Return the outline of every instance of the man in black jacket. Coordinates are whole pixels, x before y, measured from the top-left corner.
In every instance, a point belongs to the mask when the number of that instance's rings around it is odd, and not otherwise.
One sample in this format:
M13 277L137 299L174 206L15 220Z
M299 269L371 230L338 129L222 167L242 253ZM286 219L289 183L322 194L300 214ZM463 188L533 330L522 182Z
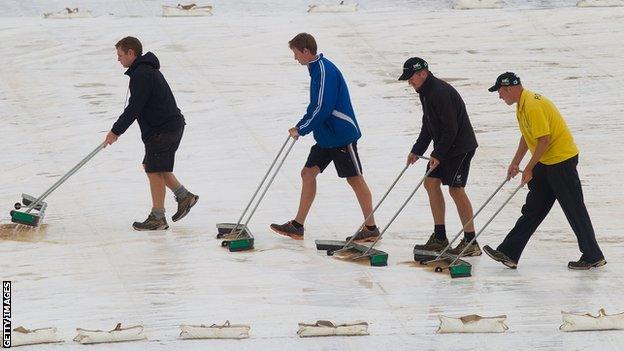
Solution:
M429 71L427 62L421 58L413 57L404 62L403 73L398 80L407 80L419 95L423 111L421 131L407 158L407 163L412 164L419 160L417 156L422 156L433 140L434 146L427 169L435 168L425 180L424 185L427 191L434 222L434 232L425 245L415 245L416 250L442 251L448 244L445 227L445 203L441 185L448 185L450 195L454 201L464 229L464 237L456 247L447 252L458 255L476 235L473 223L468 223L473 216L472 205L464 190L468 177L470 162L478 145L463 100L457 91L449 84L437 78ZM476 241L463 253L468 256L476 256L481 255L480 247Z
M137 119L140 128L142 141L145 145L145 155L142 162L149 181L153 207L147 219L142 222L134 222L133 228L137 230L160 230L169 229L165 216L164 202L166 187L173 191L178 205L178 211L171 217L174 222L184 217L198 200L198 196L191 193L177 180L173 173L175 153L180 143L184 131L185 121L183 116L177 106L171 90L164 77L159 70L160 66L157 58L151 51L142 56L142 45L139 40L133 37L124 37L116 45L118 60L124 68L128 68L125 74L130 76L129 88L130 92L129 104L108 133L105 140L109 145L115 142L129 127Z

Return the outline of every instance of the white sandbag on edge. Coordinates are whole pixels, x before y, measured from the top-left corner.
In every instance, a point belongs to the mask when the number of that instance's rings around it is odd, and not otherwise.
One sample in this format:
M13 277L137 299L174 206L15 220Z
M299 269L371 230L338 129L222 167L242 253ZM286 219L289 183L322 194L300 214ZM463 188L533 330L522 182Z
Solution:
M82 344L107 343L130 341L146 340L147 338L143 333L143 326L139 325L123 328L119 322L115 328L109 331L95 330L90 330L79 328L77 328L78 335L73 340Z
M600 309L598 315L594 316L589 313L583 314L578 314L561 311L563 322L559 329L567 332L574 331L609 330L624 330L624 313L622 313L611 315L607 315L604 309Z
M467 10L472 9L496 9L501 7L501 4L499 0L456 0L453 5L453 9Z
M53 327L47 328L32 329L32 330L27 329L22 326L12 329L11 342L12 347L27 345L32 345L50 343L54 343L63 342L63 340L59 339L56 334L57 329Z
M212 12L213 8L211 5L199 6L193 3L194 4L183 5L179 4L176 6L172 6L162 5L162 17L191 17L212 16L213 14Z
M577 2L576 6L579 7L620 7L624 6L624 0L581 0Z
M368 335L368 323L364 321L359 321L343 323L334 323L330 321L319 320L315 323L298 323L299 327L297 334L301 337L335 336L349 336Z
M308 5L308 13L312 12L313 13L336 13L349 12L353 12L357 11L358 5L357 3L351 3L345 4L343 1L339 4L334 5L318 4Z
M440 325L437 331L439 333L502 333L510 328L505 323L507 316L505 315L490 317L483 317L475 314L456 318L443 316L439 315Z
M240 339L249 338L250 325L241 325L231 324L228 320L222 325L213 324L209 326L203 325L180 325L181 332L179 336L183 339Z
M87 10L82 10L82 11L78 8L70 8L68 7L58 12L44 13L43 16L44 18L49 19L63 19L84 18L91 18L92 16L91 12Z

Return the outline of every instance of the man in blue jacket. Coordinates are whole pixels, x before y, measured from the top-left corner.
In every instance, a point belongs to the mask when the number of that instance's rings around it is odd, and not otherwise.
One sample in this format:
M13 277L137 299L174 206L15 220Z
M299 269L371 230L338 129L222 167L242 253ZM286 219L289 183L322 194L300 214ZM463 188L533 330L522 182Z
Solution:
M164 199L167 186L174 192L178 206L178 211L171 217L174 222L179 220L185 216L198 200L198 196L191 193L177 180L173 173L175 153L180 143L184 131L185 121L177 105L171 89L159 69L160 65L157 58L151 51L142 56L142 45L138 39L133 37L124 37L116 45L118 60L127 71L124 73L130 77L129 87L130 97L128 105L108 133L105 139L108 145L117 141L118 137L125 132L136 119L140 127L142 140L145 145L145 155L142 162L149 181L153 207L147 219L142 222L134 222L133 226L134 230L160 230L169 229L165 216Z
M317 45L313 36L307 33L300 33L289 41L289 47L293 51L295 60L308 68L311 79L310 92L310 102L304 116L289 132L294 139L312 132L317 143L311 149L306 163L301 173L302 187L299 208L295 218L283 224L271 224L271 229L280 234L302 241L304 234L304 223L316 195L316 177L333 161L339 177L345 178L354 191L364 216L368 219L363 227L356 235L354 242L374 241L380 234L372 215L372 195L362 175L362 169L357 150L357 140L362 136L354 113L346 83L341 73L336 66L321 54L317 55Z

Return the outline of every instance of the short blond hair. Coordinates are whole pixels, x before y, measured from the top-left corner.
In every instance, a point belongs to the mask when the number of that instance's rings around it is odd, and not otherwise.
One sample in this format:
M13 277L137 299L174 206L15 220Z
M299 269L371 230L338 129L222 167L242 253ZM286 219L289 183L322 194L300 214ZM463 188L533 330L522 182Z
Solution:
M131 48L137 57L138 57L142 56L142 44L137 38L129 36L118 41L115 45L116 48L120 48L122 49L124 53L127 53Z
M300 51L303 51L306 47L310 52L311 54L316 55L317 51L317 44L315 38L311 34L305 33L299 33L292 39L288 43L291 49L295 48Z

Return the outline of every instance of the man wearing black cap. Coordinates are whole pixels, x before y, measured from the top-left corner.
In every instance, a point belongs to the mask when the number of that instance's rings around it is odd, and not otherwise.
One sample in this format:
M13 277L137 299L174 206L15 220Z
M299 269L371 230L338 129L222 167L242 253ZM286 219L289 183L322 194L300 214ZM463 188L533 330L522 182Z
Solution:
M464 237L457 246L447 252L458 255L476 235L473 223L468 223L473 216L472 205L464 190L467 182L471 160L478 145L463 100L457 91L449 84L437 78L429 71L427 62L421 58L413 57L404 62L403 73L398 80L407 80L419 95L423 111L421 131L407 158L407 164L414 164L425 151L433 140L433 149L427 169L435 168L425 180L424 185L427 191L434 221L434 232L425 245L416 245L414 249L432 251L442 251L449 243L446 236L445 223L445 203L441 185L448 185L450 195L455 203L461 222L465 225ZM468 256L477 256L482 254L476 241L463 253Z
M498 91L499 97L509 105L516 104L516 115L522 136L515 154L508 168L508 180L519 173L519 164L530 149L532 156L522 172L522 184L528 184L529 192L521 212L522 216L517 220L516 224L496 250L486 245L483 250L495 260L511 268L516 268L519 258L529 239L549 212L556 199L559 203L577 238L579 247L582 254L579 260L567 263L569 269L584 270L605 265L606 261L596 241L593 227L583 199L582 189L576 168L578 161L578 150L564 119L554 104L544 96L524 89L518 76L511 72L505 72L498 77L494 86L488 88L490 92Z

